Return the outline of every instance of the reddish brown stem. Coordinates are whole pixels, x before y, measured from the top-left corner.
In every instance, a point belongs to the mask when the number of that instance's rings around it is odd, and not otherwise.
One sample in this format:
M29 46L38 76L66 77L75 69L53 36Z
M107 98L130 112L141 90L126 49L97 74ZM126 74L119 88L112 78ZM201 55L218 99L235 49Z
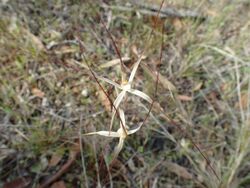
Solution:
M186 131L181 128L181 126L180 126L172 120L169 120L171 124L177 127L182 133L183 131L193 145L207 162L209 167L212 171L218 180L220 181L220 179L219 177L212 166L211 167L211 163L207 156L204 154L198 146L189 135ZM101 22L108 34L112 42L116 52L120 60L122 67L123 65L123 64L120 52L113 38L111 33L106 26L102 20L99 14L97 13L99 17ZM91 73L95 79L99 86L105 94L116 111L119 117L119 114L113 104L112 101L107 93L101 85L97 79L94 73L88 65L89 69L90 69ZM162 40L160 56L160 63L162 60L163 45L164 40L163 35L164 29L162 26ZM143 124L145 123L151 111L155 100L154 99L150 106L150 108L143 122ZM159 14L163 6L164 2L164 0L163 0L157 13L157 19L159 16ZM157 74L155 96L156 96L158 82L159 78L158 77L158 72ZM154 20L154 24L153 27L155 28L157 25L157 20L158 19ZM150 35L151 38L153 31L153 29L152 28ZM141 54L142 56L146 48L145 47L143 51ZM120 116L119 118L122 123ZM124 126L123 124L123 128L124 130ZM111 164L112 166L112 163Z
M123 125L123 120L122 122L119 112L118 114L118 110L113 103L112 99L109 96L107 92L100 83L95 75L95 74L89 65L88 61L83 52L84 52L83 48L82 41L79 40L81 39L78 39L80 48L80 50L85 61L91 74L94 78L96 82L103 92L108 99L113 108L115 109L116 113L117 114L122 126L122 128L126 135L127 135L127 132L124 123Z

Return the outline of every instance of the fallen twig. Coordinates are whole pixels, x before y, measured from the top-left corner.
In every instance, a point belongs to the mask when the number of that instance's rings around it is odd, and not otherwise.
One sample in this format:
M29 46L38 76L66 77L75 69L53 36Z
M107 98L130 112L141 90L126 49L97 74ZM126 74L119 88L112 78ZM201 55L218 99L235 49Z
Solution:
M132 0L132 6L110 6L105 4L102 4L103 7L113 9L124 11L134 11L135 9L133 6L136 6L136 9L138 11L142 14L146 15L157 16L161 18L171 17L180 18L185 18L198 19L203 21L204 20L208 17L196 11L182 8L166 7L161 7L163 8L159 11L159 7L158 5L152 4L148 4L141 1L134 0L133 2ZM158 10L159 12L159 14L158 15Z
M73 145L73 147L70 151L70 153L68 161L61 167L59 171L58 171L52 176L43 182L39 187L40 188L46 188L52 183L59 179L65 172L67 172L76 159L76 158L80 152L80 142L78 141L74 147Z

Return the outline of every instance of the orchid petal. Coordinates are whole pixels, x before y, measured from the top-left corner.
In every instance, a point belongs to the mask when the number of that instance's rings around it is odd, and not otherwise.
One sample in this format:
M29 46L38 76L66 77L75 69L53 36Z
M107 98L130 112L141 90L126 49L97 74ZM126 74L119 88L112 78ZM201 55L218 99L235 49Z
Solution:
M142 98L148 102L151 103L154 101L146 94L145 93L135 89L131 89L129 90L128 91L128 92L138 96Z
M126 91L121 91L118 95L114 102L114 105L117 110L119 106L126 93Z
M95 76L99 79L112 85L115 87L120 88L118 89L122 89L122 87L120 85L113 81L107 78L100 76L99 76L95 74Z
M121 137L120 137L118 145L115 147L114 154L114 158L116 158L122 149L123 147L125 138Z
M137 62L135 64L130 75L129 79L129 83L131 83L133 80L139 65L143 58L143 55L141 55Z
M119 110L121 121L120 123L123 124L120 126L124 125L125 127L123 128L128 128L126 126L125 119L125 115L123 110L121 109L119 109ZM121 126L121 128L122 128L122 127Z
M115 100L114 103L113 102L115 108L112 109L113 112L112 113L111 121L110 126L110 131L111 131L115 115L116 115L116 111L118 108L120 104L126 93L127 92L123 91L122 92L121 91Z
M100 68L106 68L115 66L119 64L120 62L120 58L116 59L114 59L103 64L98 67ZM126 63L124 62L128 62L132 59L129 57L123 57L121 58L122 62Z
M127 131L128 135L132 134L136 132L140 129L143 124L142 122L137 128L133 129Z
M99 135L109 137L120 137L120 134L117 132L103 131L96 131L98 132L94 132L83 134L86 135Z

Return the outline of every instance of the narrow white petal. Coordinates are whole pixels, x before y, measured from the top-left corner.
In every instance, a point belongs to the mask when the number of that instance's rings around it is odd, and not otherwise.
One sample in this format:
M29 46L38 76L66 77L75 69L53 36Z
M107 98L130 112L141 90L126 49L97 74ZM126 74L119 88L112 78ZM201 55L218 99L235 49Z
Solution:
M115 108L116 108L118 111L118 108L122 100L126 93L127 92L123 91L122 92L121 91L115 100L113 104L115 106L112 110L112 114L110 126L110 131L111 131L113 124L116 113L116 111Z
M113 124L115 115L116 113L115 109L112 113L112 115L110 124L109 131L113 130L112 129Z
M94 132L83 134L86 135L99 135L109 137L120 137L119 133L115 132L103 131L96 131L98 132Z
M124 140L127 136L127 128L123 129L122 125L118 130L117 132L120 136L120 138L124 138Z
M115 66L119 64L120 64L120 59L118 58L119 59L114 59L103 64L98 67L102 68L106 68ZM129 57L123 57L121 58L124 63L127 62L128 62L132 59Z
M99 79L112 85L120 89L122 89L120 85L113 81L107 78L100 76L99 76L95 74L95 76Z
M127 83L127 84L121 86L122 88L122 90L127 91L131 89L131 84Z
M119 108L120 117L123 125L126 127L125 124L125 115L123 110Z
M117 110L119 106L126 93L126 91L121 91L123 92L120 92L116 99L115 98L114 105ZM115 110L114 108L113 110Z
M140 129L143 124L144 123L140 123L140 124L137 128L126 131L128 132L128 135L132 134L136 132Z
M124 144L124 140L126 140L124 138L120 137L118 145L115 147L114 154L114 158L116 158L122 149Z
M146 94L145 93L138 90L132 89L131 89L127 91L142 98L148 102L151 103L154 101Z
M143 55L141 55L137 62L135 64L130 75L129 79L129 83L131 83L133 80L137 70L140 63L143 58Z

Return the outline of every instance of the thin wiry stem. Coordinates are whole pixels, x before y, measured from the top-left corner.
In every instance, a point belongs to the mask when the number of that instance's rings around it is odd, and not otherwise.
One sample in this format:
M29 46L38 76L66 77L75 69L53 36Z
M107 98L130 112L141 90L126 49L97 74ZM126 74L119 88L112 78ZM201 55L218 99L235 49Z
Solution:
M220 180L218 176L215 171L211 165L211 163L209 159L204 155L200 149L195 143L190 136L188 136L194 146L199 152L202 156L207 162L209 166L217 178ZM109 35L110 39L111 39L114 46L117 54L119 57L121 64L122 67L123 65L123 63L121 58L120 51L119 51L115 42L110 32L107 28L102 20L100 19L105 28ZM143 122L144 123L149 115L153 105L153 102L152 102L148 113L146 117ZM159 16L159 14L162 8L164 1L165 0L163 0L161 4L160 8L157 13L157 19ZM144 53L148 46L145 48L144 49L139 58L139 60L143 57ZM174 122L171 121L171 123L177 126L180 130L181 131L183 131L181 127ZM96 80L99 86L104 90L101 85L97 80L97 79L93 73L94 72L91 72ZM134 76L136 71L134 71L130 80L133 80ZM120 116L119 111L118 113L116 107L115 110L115 115L117 112L118 116ZM156 19L154 23L154 28L155 28L157 24ZM153 31L153 29L152 29L149 37L151 38ZM161 48L160 61L162 58L162 50ZM125 133L126 129L123 125L123 130ZM159 79L158 76L159 76L157 73L157 84ZM134 66L138 66L139 65L139 61L138 63L137 61L138 65L137 64ZM122 125L122 121L120 117L119 118ZM106 96L109 98L108 95L106 95L106 92L104 92ZM114 108L116 106L111 103ZM163 43L162 46L163 48ZM186 134L188 135L187 132ZM119 106L118 104L117 106ZM137 67L136 68L137 70Z
M84 53L84 49L82 43L82 42L79 38L78 40L79 44L81 53L85 61L85 63L86 63L91 74L94 78L96 82L103 92L108 99L110 103L117 113L117 111L118 111L116 107L114 105L111 99L106 91L102 86L98 80L94 72L89 65L87 59L84 54L83 51ZM118 112L118 117L120 120L122 127L122 128L124 131L125 133L126 131L126 129L121 120L119 113Z

